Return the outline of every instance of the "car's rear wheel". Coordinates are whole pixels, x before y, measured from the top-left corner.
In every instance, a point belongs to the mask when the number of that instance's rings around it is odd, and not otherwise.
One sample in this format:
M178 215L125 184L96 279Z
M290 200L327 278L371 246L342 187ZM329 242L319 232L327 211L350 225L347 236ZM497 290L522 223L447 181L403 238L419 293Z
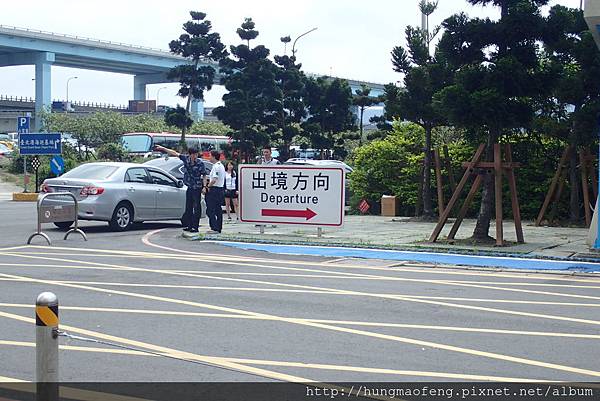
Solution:
M59 228L62 229L67 229L71 227L74 222L72 221L68 221L66 222L54 222L54 225Z
M113 213L112 219L109 223L112 230L119 231L124 231L128 229L132 226L133 222L133 210L130 204L123 202L118 204Z

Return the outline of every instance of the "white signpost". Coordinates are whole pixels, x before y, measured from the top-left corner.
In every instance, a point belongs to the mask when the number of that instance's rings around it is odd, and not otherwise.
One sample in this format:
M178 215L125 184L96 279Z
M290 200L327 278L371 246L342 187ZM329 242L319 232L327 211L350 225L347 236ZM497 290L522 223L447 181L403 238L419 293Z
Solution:
M238 172L240 221L249 223L262 224L283 224L306 225L318 227L338 227L343 225L344 213L344 190L345 172L342 167L332 166L298 166L276 165L269 166L259 165L241 165Z

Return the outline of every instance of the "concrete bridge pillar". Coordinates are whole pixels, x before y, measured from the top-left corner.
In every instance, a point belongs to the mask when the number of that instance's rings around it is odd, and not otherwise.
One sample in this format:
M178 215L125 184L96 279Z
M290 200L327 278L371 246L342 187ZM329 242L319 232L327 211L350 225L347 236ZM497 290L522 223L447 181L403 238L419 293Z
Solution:
M6 66L35 65L35 108L34 127L39 130L40 127L39 114L45 107L51 107L51 67L55 60L55 54L52 52L22 52L3 55L0 61L0 67Z
M36 130L41 130L41 122L40 113L46 108L51 108L51 66L54 60L54 53L43 53L35 63L35 111L34 126Z
M204 102L200 100L193 100L191 106L191 115L193 120L195 121L199 121L204 120Z
M41 128L41 112L51 108L51 67L55 60L55 54L48 52L39 52L33 58L35 69L35 114L33 120L33 125L32 129L39 131Z
M143 76L145 75L137 75L135 76L134 77L134 89L133 100L147 100L146 97L146 87L148 83L146 77Z

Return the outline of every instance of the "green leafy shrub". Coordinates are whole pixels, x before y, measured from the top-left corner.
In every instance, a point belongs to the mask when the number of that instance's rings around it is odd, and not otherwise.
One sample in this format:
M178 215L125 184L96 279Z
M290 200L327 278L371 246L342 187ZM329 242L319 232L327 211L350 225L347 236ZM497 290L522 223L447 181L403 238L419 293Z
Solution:
M406 215L414 212L414 206L417 200L418 178L422 157L421 151L423 147L424 131L421 126L411 123L395 123L392 132L384 139L371 142L355 149L350 159L354 169L350 176L350 184L352 192L351 206L356 209L359 202L363 199L367 200L372 206L370 211L378 214L381 195L395 195L399 200L401 214Z
M129 156L127 151L121 144L115 143L107 143L100 146L96 151L96 156L98 160L114 161L118 162L129 161Z

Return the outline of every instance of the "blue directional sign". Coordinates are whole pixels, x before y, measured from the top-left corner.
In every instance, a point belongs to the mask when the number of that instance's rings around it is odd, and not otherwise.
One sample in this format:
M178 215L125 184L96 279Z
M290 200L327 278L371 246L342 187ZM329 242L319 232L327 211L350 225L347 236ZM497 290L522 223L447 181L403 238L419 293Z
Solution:
M20 133L28 133L30 128L30 117L24 116L22 117L18 117L17 120L17 132Z
M50 163L50 167L52 172L53 173L57 176L61 175L64 171L65 169L65 165L64 161L62 157L58 155L56 155L51 159Z
M60 155L62 152L61 133L23 133L19 135L19 151L21 155Z

